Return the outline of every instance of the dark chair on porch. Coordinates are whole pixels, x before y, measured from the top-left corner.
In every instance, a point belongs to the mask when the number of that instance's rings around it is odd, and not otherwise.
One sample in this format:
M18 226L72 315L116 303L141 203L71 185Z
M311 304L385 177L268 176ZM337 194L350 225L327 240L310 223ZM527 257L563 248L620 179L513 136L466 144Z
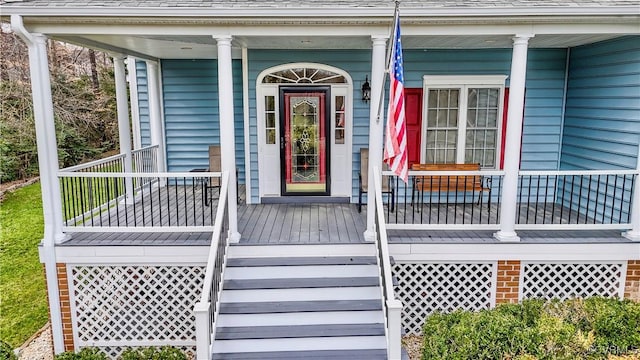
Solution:
M209 172L221 172L222 168L221 161L222 163L221 146L219 145L210 145L208 150L209 158L209 166L207 170ZM219 198L221 186L221 178L211 178L205 187L205 204L208 205L211 200ZM239 204L241 200L239 192L238 179L238 170L236 167L236 183L237 203ZM218 197L213 196L217 190Z
M359 183L359 195L358 212L361 212L362 204L362 195L368 192L368 165L369 153L368 148L360 148L360 160ZM382 181L382 194L388 194L390 198L390 211L393 212L395 205L395 190L390 177L388 176L383 176ZM382 169L387 170L388 166L384 163Z
M208 149L209 163L208 172L221 172L221 149L220 145L210 145ZM215 199L213 197L214 191L218 191L218 198L219 194L221 185L221 178L211 178L205 189L205 195L207 202L211 199Z

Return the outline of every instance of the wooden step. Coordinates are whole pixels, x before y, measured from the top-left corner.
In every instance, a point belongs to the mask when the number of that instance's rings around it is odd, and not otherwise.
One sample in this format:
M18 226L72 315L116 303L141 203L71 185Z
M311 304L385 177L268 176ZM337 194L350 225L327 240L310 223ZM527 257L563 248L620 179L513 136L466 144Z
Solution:
M266 279L289 278L295 277L300 278L355 277L365 277L378 276L378 267L375 265L311 265L293 268L285 266L244 267L229 267L225 269L225 280L236 279Z
M220 314L249 314L272 313L309 312L336 311L355 311L382 310L382 305L381 300L333 300L329 301L292 301L284 302L278 301L274 302L224 303L220 303Z
M317 337L367 336L385 336L384 324L380 323L375 324L333 324L311 325L285 326L258 326L236 327L222 327L216 330L216 340L253 339L292 338Z
M227 267L245 267L268 266L295 266L318 265L377 265L376 257L372 256L324 256L320 257L310 256L308 257L262 257L258 258L254 257L250 258L229 258L227 261Z
M342 287L357 287L378 286L380 280L376 277L329 277L325 278L291 278L269 279L233 279L224 281L223 290L229 290L267 289L313 288Z
M313 301L346 300L381 299L381 289L377 286L361 287L351 287L311 288L264 289L242 290L224 290L221 295L220 300L223 303L235 303L274 302L278 301L283 302L287 302L292 300L299 301Z
M342 337L318 337L296 338L253 339L223 340L215 340L213 347L214 356L218 353L242 353L261 352L265 353L274 352L301 351L351 350L380 349L386 349L386 340L385 336L344 336Z
M387 353L385 349L361 349L357 350L327 350L305 351L290 351L268 352L234 353L214 353L213 360L298 360L302 359L307 360L378 360L387 359Z
M384 314L380 310L368 311L359 310L361 311L304 312L286 313L241 314L220 314L215 325L219 327L257 326L258 323L262 326L307 325L336 324L345 324L384 323Z
M228 254L228 258L235 258L288 257L306 257L361 256L375 256L377 251L374 243L365 243L363 244L315 244L293 245L242 245L234 244L229 247Z

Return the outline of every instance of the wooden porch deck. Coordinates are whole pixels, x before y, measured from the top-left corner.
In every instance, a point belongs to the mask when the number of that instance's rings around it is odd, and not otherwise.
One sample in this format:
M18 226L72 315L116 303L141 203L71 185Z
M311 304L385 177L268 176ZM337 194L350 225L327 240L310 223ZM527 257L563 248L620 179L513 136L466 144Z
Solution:
M242 236L240 244L310 244L355 243L365 242L363 234L366 229L366 214L357 212L356 204L264 204L262 205L246 205L239 208L238 221L238 229Z
M357 204L335 203L302 204L298 203L245 205L243 185L238 188L239 195L238 216L238 230L241 235L240 245L289 244L344 244L364 242L364 232L366 228L366 206L361 214L357 212ZM211 232L122 232L112 232L107 229L99 232L70 232L71 238L63 245L102 246L134 245L183 246L206 246L210 243ZM394 212L386 212L389 223L430 223L425 219L430 212L433 219L437 219L436 210L440 212L440 219L431 223L447 224L478 223L497 223L499 204L477 206L473 204L423 207L421 212L414 213L410 204L398 204ZM492 231L462 230L389 230L389 241L395 243L497 243ZM625 242L619 230L576 230L572 231L550 230L519 231L521 242L549 243L604 242ZM519 221L531 223L550 223L551 218L556 223L565 223L570 220L575 221L576 213L552 207L533 209L530 203L528 213L523 205ZM179 214L165 212L162 217L154 221L156 227L174 220ZM196 203L201 203L202 194L197 191L183 193L187 199L193 195ZM217 200L213 200L208 209L216 210ZM107 225L108 219L102 218L98 220ZM118 213L119 218L125 216L122 211ZM146 219L146 223L150 224L151 219Z

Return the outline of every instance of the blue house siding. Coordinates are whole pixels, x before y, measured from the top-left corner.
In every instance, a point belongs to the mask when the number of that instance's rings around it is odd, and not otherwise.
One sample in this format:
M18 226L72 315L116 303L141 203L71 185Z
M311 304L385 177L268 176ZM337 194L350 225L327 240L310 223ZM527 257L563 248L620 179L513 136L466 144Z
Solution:
M194 168L208 168L208 145L220 144L218 100L217 60L163 60L162 64L163 102L164 108L167 161L168 171L188 171ZM233 61L234 83L234 102L236 150L236 160L239 171L239 182L244 183L244 133L242 107L242 78L240 61Z
M566 51L562 49L532 49L529 54L525 116L523 133L522 160L522 167L529 170L544 169L558 169L559 160L562 108L566 61ZM370 70L371 54L369 50L336 51L295 51L249 50L251 164L252 174L252 201L258 201L258 158L255 92L255 82L259 73L270 67L286 63L301 62L309 62L326 64L343 69L351 75L354 82L354 109L352 187L354 200L357 195L357 174L360 168L359 151L360 147L369 147L368 131L369 117L369 105L361 101L360 87L364 78L369 75ZM511 49L492 49L488 50L404 50L405 80L405 88L423 88L423 75L456 75L509 74L511 63Z
M561 129L562 106L566 61L566 51L562 49L530 49L528 56L525 108L523 131L521 168L525 170L557 169L559 162L559 149ZM483 49L481 50L404 50L405 72L405 87L423 87L422 75L510 75L512 49Z
M575 48L571 50L565 123L561 159L561 169L581 169L635 169L637 165L638 149L640 142L640 36L622 38ZM611 208L611 203L591 209L586 208L587 199L605 195L605 189L592 186L589 192L588 183L594 184L594 180L581 184L568 184L567 187L574 190L574 194L582 194L581 211L592 217L600 218L603 214L619 214L623 222L629 220L629 202L624 202ZM618 181L606 189L607 196L624 191L626 200L631 198L631 182ZM563 204L576 207L580 196L575 195L563 197Z
M145 61L136 60L136 77L138 100L139 120L140 138L142 147L150 146L151 144L150 124L149 115L148 93L147 78L147 69Z
M637 165L638 147L640 140L640 36L623 38L571 49L565 123L561 162L561 169L635 169Z

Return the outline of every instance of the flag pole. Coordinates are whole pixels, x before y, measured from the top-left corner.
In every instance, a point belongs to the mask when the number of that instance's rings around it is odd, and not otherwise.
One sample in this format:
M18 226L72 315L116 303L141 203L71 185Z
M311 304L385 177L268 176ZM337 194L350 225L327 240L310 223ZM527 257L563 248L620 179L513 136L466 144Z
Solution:
M391 65L392 55L394 52L394 47L395 45L393 40L395 35L395 30L397 26L397 22L399 21L399 10L400 0L395 0L394 18L393 22L389 37L390 41L390 47L387 48L386 61L386 68L385 73L388 74L390 70ZM384 93L386 81L386 77L383 77L383 85L380 91L378 111L376 122L379 123L382 117L382 112L384 108Z

